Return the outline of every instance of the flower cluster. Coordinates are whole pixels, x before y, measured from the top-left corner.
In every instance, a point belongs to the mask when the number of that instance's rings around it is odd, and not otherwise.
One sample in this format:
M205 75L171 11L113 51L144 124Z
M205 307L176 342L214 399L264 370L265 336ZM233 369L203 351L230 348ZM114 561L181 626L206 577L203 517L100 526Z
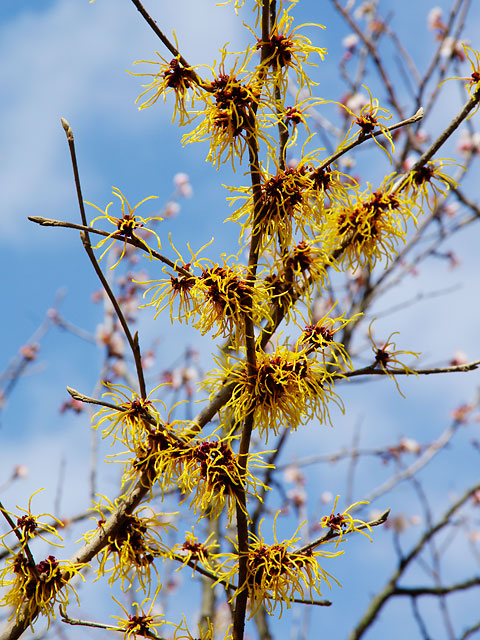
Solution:
M221 381L226 378L232 382L233 392L225 407L226 414L232 417L235 423L239 423L249 414L253 412L254 422L260 433L267 436L271 433L278 434L282 428L289 428L293 430L315 417L324 422L329 420L328 403L331 399L341 407L340 400L333 391L334 375L318 360L310 358L304 350L291 350L284 346L279 345L273 354L258 350L253 378L246 364L240 363L234 358L226 365L219 362L221 368L212 379L214 384L213 391L216 391L215 377Z
M55 609L58 604L68 605L71 592L79 599L74 588L71 583L74 576L81 576L80 571L88 565L58 560L52 555L35 564L21 551L7 560L3 569L0 573L0 586L7 587L8 591L0 601L0 605L12 608L11 618L25 618L32 623L41 615L46 617L48 622L55 616Z
M285 603L288 609L295 598L312 602L314 593L320 595L323 582L331 588L331 581L341 584L336 579L318 564L318 557L330 558L340 556L344 551L331 552L311 549L294 549L300 537L297 529L291 538L280 542L277 539L274 522L274 544L266 544L261 534L261 526L258 536L250 532L248 551L232 554L228 556L224 564L233 563L223 580L237 575L239 558L243 555L247 557L247 575L245 583L239 586L233 597L246 588L250 599L251 617L263 605L270 616L278 605L282 608Z
M110 574L109 581L110 585L119 580L123 589L128 590L136 579L143 590L150 592L151 582L151 571L157 572L153 561L158 557L171 557L171 550L163 543L159 530L167 531L173 527L169 520L173 514L164 514L154 513L150 507L141 507L134 513L126 513L120 519L113 532L108 535L108 542L99 556L98 576ZM104 497L106 504L99 503L91 510L98 513L100 517L97 521L97 528L88 532L84 536L86 542L90 542L105 525L107 521L116 511L119 505L118 499L113 502Z

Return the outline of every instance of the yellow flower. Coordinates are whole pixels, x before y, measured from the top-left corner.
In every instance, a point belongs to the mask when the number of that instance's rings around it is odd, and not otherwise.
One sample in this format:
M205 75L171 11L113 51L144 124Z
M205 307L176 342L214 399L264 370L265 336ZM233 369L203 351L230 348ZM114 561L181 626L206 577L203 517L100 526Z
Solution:
M201 98L205 103L205 109L195 112L195 117L202 117L201 123L191 132L182 138L183 144L195 142L209 141L210 145L207 161L212 162L218 168L221 162L231 161L234 170L234 160L241 161L246 150L253 147L258 138L273 143L260 124L263 119L261 114L260 85L245 68L252 52L247 51L243 59L237 58L233 66L228 72L225 68L226 51L222 49L222 59L219 65L218 74L212 69L214 79L204 86L205 90Z
M193 326L203 334L212 332L212 339L220 336L231 339L232 343L237 346L243 343L245 320L247 314L256 322L266 319L270 319L268 306L269 296L268 282L260 280L254 285L249 281L247 267L237 264L237 256L226 257L222 254L220 264L207 259L197 259L201 250L192 255L192 261L187 264L182 262L182 268L193 275L170 275L169 279L147 282L152 285L143 295L153 292L152 300L146 306L156 306L156 316L169 305L171 319L187 322L191 319ZM173 312L178 300L178 316ZM192 273L197 268L197 274Z
M145 486L150 489L157 480L163 493L172 486L177 486L177 479L181 475L185 459L191 452L190 440L198 430L198 426L193 423L177 421L170 422L168 421L164 424L159 423L156 429L150 430L145 438L137 442L133 452L136 456L128 461L123 480L124 484L130 481L136 481L139 475L144 476Z
M258 38L256 48L262 50L262 61L261 72L263 67L267 67L267 75L266 82L267 88L278 86L284 96L288 87L288 72L293 71L296 76L297 83L301 88L306 87L310 88L312 84L316 84L306 75L304 65L318 66L316 62L310 62L310 55L317 54L322 61L327 53L326 49L316 47L306 36L297 33L300 28L307 26L315 26L324 30L324 26L311 23L299 25L296 29L292 27L294 18L288 14L288 10L280 10L277 15L273 26L266 41ZM292 3L291 8L297 3Z
M357 138L361 138L379 131L381 131L388 142L390 147L390 152L379 140L379 136L373 136L374 141L388 156L392 161L391 154L395 150L391 134L385 125L380 121L392 119L392 115L387 109L380 107L378 99L373 99L370 90L363 84L369 95L369 102L363 106L357 115L347 106L341 103L335 103L349 113L352 118L352 121L343 141L338 147L338 151L347 146ZM359 130L352 133L352 130L355 125L359 127Z
M455 79L466 80L465 88L472 99L480 100L480 52L464 44L462 44L466 57L470 63L472 72L470 76L456 76L442 81L440 85L449 80ZM477 106L470 114L467 119L469 119L478 110L480 102L478 102Z
M358 532L364 535L372 542L372 538L364 531L361 529L365 528L372 532L371 527L363 521L352 517L349 511L355 507L362 504L370 504L366 501L360 501L351 505L341 513L334 514L340 496L337 495L330 515L322 517L319 524L323 528L327 528L332 530L338 535L338 539L335 545L337 547L344 535L354 531Z
M372 336L372 330L373 320L369 328L369 336L372 343L372 350L374 354L375 360L374 366L383 370L387 376L391 378L395 383L400 394L404 397L400 389L396 378L395 373L399 371L405 371L407 375L410 374L418 375L417 373L402 363L398 358L399 355L411 355L415 357L419 357L420 353L409 351L397 350L396 344L391 338L400 332L392 332L385 342L377 345Z
M411 194L411 198L415 204L422 209L425 203L432 212L437 206L438 196L445 198L449 189L458 186L453 178L443 171L443 167L451 165L457 166L455 162L444 159L438 159L433 161L429 161L422 167L414 171L410 172L405 187L406 192Z
M323 219L323 214L319 199L320 194L308 163L312 158L306 155L296 167L283 170L278 167L275 175L260 169L261 185L260 183L261 199L259 211L255 212L252 187L238 187L230 189L240 194L229 198L232 203L239 199L245 200L244 204L227 219L237 222L242 225L241 238L251 231L254 234L262 233L262 248L268 247L275 251L282 251L288 246L295 234L299 233L305 238L311 238L313 230L318 229ZM277 249L277 241L281 249Z
M321 353L324 366L334 364L341 370L352 368L351 360L343 344L335 341L334 337L336 333L344 329L347 324L357 321L362 314L360 313L348 319L345 318L345 311L341 316L334 318L330 317L335 305L315 324L306 325L299 339L297 344L305 349L306 353L310 353L314 351Z
M386 258L388 262L396 253L396 245L401 241L405 241L407 222L410 218L416 222L412 209L414 205L406 194L400 195L391 190L391 176L389 176L376 191L372 191L370 183L366 192L362 193L356 187L344 200L343 205L334 207L327 212L323 231L324 243L323 247L335 260L338 267L356 269L375 265L379 260Z
M215 518L219 516L227 506L227 517L230 523L235 516L237 502L244 492L249 496L256 496L259 500L258 488L266 489L262 482L253 476L250 469L255 467L266 468L270 466L263 461L260 453L248 453L245 475L239 463L239 454L234 452L231 445L232 437L218 438L212 436L205 438L196 437L191 443L192 447L189 455L184 458L183 470L176 483L185 497L183 501L190 499L190 507L194 513L200 512L200 517L208 516Z
M134 640L139 636L146 637L156 637L157 628L168 623L160 619L164 615L152 615L152 611L161 587L158 587L153 597L144 599L141 603L133 602L132 605L136 610L135 614L130 614L124 606L117 600L113 598L118 605L122 608L125 614L126 618L122 618L118 616L111 616L118 621L119 630L124 630L124 640ZM146 609L146 603L151 602L147 611Z
M144 91L137 97L136 104L145 96L149 95L138 109L144 109L156 103L162 95L165 103L168 94L172 92L175 96L175 103L172 121L173 122L177 113L179 114L179 125L182 126L192 120L187 109L188 103L193 109L195 97L203 93L201 87L197 84L199 80L194 71L195 67L187 67L182 63L180 54L168 61L155 51L161 62L145 60L137 61L133 64L148 64L160 67L156 73L129 73L136 76L153 78L149 84L143 85ZM177 39L174 33L177 52L179 48Z
M145 400L135 391L123 385L115 385L105 382L105 386L112 391L104 393L102 397L108 397L113 400L117 408L103 408L93 416L94 428L97 429L106 423L102 431L103 438L113 435L113 442L119 439L132 448L138 441L142 441L160 419L159 413L153 404L154 400L149 399L151 394L155 392L159 387L153 389ZM120 439L117 435L120 430Z
M114 217L109 213L109 209L114 202L109 203L104 211L96 205L89 202L85 202L102 213L102 215L97 217L91 221L90 227L98 220L105 219L117 228L94 247L96 249L102 246L110 240L113 240L103 252L100 258L100 261L107 251L113 247L117 240L124 240L124 245L120 256L111 269L115 268L122 259L125 254L128 239L134 238L139 242L151 253L146 241L135 231L141 229L145 232L152 233L157 239L159 249L161 246L160 240L156 232L144 226L151 220L156 220L161 221L162 217L152 217L144 218L135 214L136 209L145 202L151 199L157 199L159 196L150 196L142 200L132 207L119 189L113 187L112 193L119 198L121 205L121 217Z
M22 548L29 543L30 540L37 537L54 546L61 546L44 537L44 534L51 534L61 541L62 537L58 533L57 529L52 525L39 521L43 516L47 516L58 524L61 528L62 522L50 514L46 513L35 515L32 513L31 506L32 499L43 489L40 489L33 493L29 500L27 510L17 506L25 515L19 515L8 512L0 506L0 511L7 515L16 522L15 528L0 536L0 541L4 547L8 549L7 545L3 541L9 535L15 533L15 540L19 540Z
M220 555L214 551L220 547L216 541L210 541L214 535L213 531L202 544L194 534L192 527L192 532L186 532L185 541L181 544L176 545L172 550L173 555L177 558L182 560L182 565L178 570L184 567L190 563L193 563L193 575L199 561L207 570L215 572L215 561Z
M314 358L310 358L302 351L293 351L284 346L278 345L276 351L272 354L257 350L255 378L249 378L247 365L243 362L236 362L234 358L213 375L214 388L227 378L233 382L233 394L223 409L236 422L241 422L249 413L254 412L254 423L262 435L277 434L281 428L289 428L293 430L315 417L324 422L329 419L328 403L331 399L343 410L340 400L333 390L333 374Z
M99 555L99 562L98 577L110 573L109 585L120 579L122 590L128 590L136 578L141 588L149 594L151 585L151 570L157 573L154 561L156 557L171 557L171 551L162 541L159 529L168 530L174 528L168 520L173 514L154 513L150 507L142 507L132 514L128 513L123 516L120 524L114 533L108 539L108 543ZM116 511L121 499L117 498L113 504L106 496L102 496L107 504L98 503L92 510L97 512L101 516L97 523L97 529L102 527L110 516ZM97 534L95 529L84 534L84 538L88 542Z
M6 560L4 569L0 573L0 586L10 588L0 601L0 606L12 607L13 611L9 618L10 621L13 617L28 619L32 625L40 615L46 616L49 626L51 618L55 618L55 609L57 604L68 605L70 592L73 592L78 602L78 597L74 588L71 583L73 577L79 575L84 579L79 572L88 565L80 563L71 563L67 561L58 561L52 554L33 566L30 560L21 552Z
M233 566L220 577L224 580L230 580L238 574L238 560L241 555L247 555L247 575L246 582L238 587L232 598L236 597L240 591L247 587L250 600L251 610L251 618L262 605L271 616L279 603L282 610L285 603L288 609L293 599L297 598L313 600L313 592L321 596L321 588L323 581L331 588L330 579L340 585L336 579L318 564L317 558L322 557L332 558L343 554L343 551L331 552L309 549L305 551L295 550L295 545L300 539L298 532L303 523L295 532L291 538L280 542L277 540L274 523L274 544L266 544L261 534L261 524L259 530L259 536L249 531L249 550L245 553L239 553L237 544L235 554L227 554L226 566L232 560Z

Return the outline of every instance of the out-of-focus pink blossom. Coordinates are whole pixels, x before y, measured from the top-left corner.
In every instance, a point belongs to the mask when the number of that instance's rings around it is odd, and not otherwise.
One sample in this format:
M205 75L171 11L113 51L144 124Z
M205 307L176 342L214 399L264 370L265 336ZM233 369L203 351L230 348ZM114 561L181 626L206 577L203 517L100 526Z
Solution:
M162 216L167 219L173 218L177 216L180 211L181 208L179 203L174 201L168 201L165 206L162 212Z
M332 493L328 491L323 491L320 497L320 501L324 504L327 504L333 500L333 495Z
M343 38L342 42L342 46L346 48L347 50L352 51L353 51L359 41L359 36L356 34L352 33Z
M14 477L12 478L23 478L28 476L29 472L29 470L27 466L23 464L19 464L14 467L12 476Z
M295 487L297 488L292 489L287 492L287 497L294 505L296 509L303 507L306 503L307 499L307 495L304 489L300 487Z
M439 7L433 7L429 12L427 18L427 25L429 30L440 29L444 30L445 26L442 21L443 13L442 9Z
M422 446L415 439L405 437L400 439L399 445L402 451L413 454L417 455L422 451Z
M403 169L405 172L409 172L416 161L416 158L412 155L408 155L405 159L402 164Z
M362 108L368 104L369 104L369 99L367 95L362 93L357 92L352 94L348 95L343 99L341 101L345 106L356 114L359 114ZM348 117L350 117L350 114L342 109L342 112Z
M33 361L36 357L39 349L39 345L34 343L27 345L23 345L20 349L20 353L23 358L28 361Z
M444 58L456 58L461 61L465 60L465 53L463 48L464 42L456 39L448 35L443 41L440 50L440 56Z
M468 418L473 410L473 406L470 404L463 404L456 408L451 413L452 418L457 422L464 424L468 422Z
M285 470L283 475L286 482L293 483L300 485L304 485L305 481L305 477L301 471L298 467L294 465L289 465Z
M185 173L177 173L173 179L174 184L176 187L179 194L184 197L190 198L193 194L193 189L190 183L189 176Z
M120 378L126 378L128 375L128 368L123 358L121 358L114 361L111 366L111 371L115 377Z
M376 3L371 0L365 0L355 11L354 16L357 20L365 17L367 19L371 19L375 15L376 7Z
M155 362L155 352L151 349L147 350L142 356L142 367L146 370L150 369L154 366Z
M462 351L460 350L456 350L453 357L450 362L451 367L452 366L457 366L465 364L468 362L468 358L466 354Z
M476 154L480 153L480 132L476 132L472 134L467 130L461 130L459 138L457 142L457 150L463 155L468 156L472 154Z
M405 514L398 514L390 517L385 524L386 527L394 530L398 534L402 533L408 528L410 523L408 519Z

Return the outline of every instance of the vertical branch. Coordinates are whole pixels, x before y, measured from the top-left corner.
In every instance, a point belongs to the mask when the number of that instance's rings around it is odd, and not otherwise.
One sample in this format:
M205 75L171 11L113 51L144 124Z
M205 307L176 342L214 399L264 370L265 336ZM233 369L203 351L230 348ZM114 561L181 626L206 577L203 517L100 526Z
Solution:
M80 235L86 252L98 277L114 308L125 334L133 355L137 372L140 394L143 399L147 398L146 388L141 360L141 356L137 332L132 336L126 320L117 300L100 267L93 252L88 231L81 231ZM88 226L87 224L76 156L73 132L68 122L63 117L61 121L66 134L69 147L74 175L77 197L83 225Z

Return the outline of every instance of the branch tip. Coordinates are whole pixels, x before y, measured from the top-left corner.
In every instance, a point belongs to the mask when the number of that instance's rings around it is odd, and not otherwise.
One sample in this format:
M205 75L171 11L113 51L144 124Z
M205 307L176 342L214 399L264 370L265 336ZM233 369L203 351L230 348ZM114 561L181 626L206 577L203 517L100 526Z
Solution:
M67 138L67 140L72 141L74 140L73 132L71 127L66 119L62 117L61 120L62 125L65 131Z

